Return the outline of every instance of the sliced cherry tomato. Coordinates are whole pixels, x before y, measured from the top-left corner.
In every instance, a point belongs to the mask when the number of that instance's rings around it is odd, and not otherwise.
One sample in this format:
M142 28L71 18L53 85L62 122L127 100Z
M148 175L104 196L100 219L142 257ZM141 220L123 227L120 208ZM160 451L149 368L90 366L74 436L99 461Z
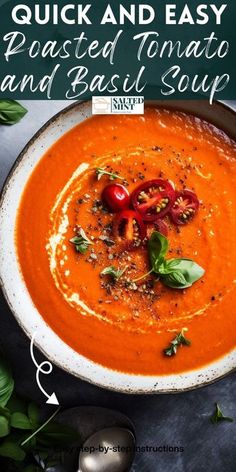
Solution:
M161 219L159 219L149 224L147 224L147 235L149 239L154 231L157 231L167 238L168 234L168 227L167 223L163 220Z
M115 219L113 229L115 236L126 242L128 248L134 248L139 247L146 236L146 227L143 222L140 214L132 210L123 210L122 212L118 213Z
M178 225L182 225L188 223L195 215L198 210L199 206L199 201L195 193L189 190L184 190L177 192L176 191L175 200L170 211L171 216L174 224Z
M114 183L109 185L108 185L103 189L102 196L102 200L105 205L112 211L114 212L118 212L124 209L129 207L130 200L130 196L128 191L124 186L119 184Z
M159 179L146 181L133 191L131 195L131 201L134 209L140 213L144 221L155 221L156 219L164 217L169 211L171 207L174 200L175 194L174 188L172 186L167 180Z
M163 235L167 237L168 235L168 226L166 222L163 220L159 219L155 222L154 223L154 229Z

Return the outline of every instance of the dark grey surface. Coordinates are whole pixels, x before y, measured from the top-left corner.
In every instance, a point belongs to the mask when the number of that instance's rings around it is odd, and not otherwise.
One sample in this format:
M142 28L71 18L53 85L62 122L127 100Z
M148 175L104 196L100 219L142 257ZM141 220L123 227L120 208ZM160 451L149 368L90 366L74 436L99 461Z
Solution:
M118 394L101 389L79 380L54 367L53 374L44 377L44 387L49 393L55 390L62 405L66 407L85 405L92 405L113 408L127 414L135 424L137 437L137 444L141 446L180 446L184 448L184 452L149 452L137 454L132 472L236 472L236 404L235 400L236 386L236 376L232 375L214 384L195 391L182 394L142 396ZM3 298L0 295L0 342L11 362L16 380L16 385L18 392L32 398L42 404L45 401L34 380L35 370L29 355L29 341L16 323ZM0 186L1 186L13 162L25 144L46 120L67 104L64 102L23 102L30 112L21 123L11 128L0 126ZM215 402L219 402L223 410L227 415L235 418L235 423L223 423L216 425L210 424L209 417L213 412ZM39 359L44 358L38 353Z

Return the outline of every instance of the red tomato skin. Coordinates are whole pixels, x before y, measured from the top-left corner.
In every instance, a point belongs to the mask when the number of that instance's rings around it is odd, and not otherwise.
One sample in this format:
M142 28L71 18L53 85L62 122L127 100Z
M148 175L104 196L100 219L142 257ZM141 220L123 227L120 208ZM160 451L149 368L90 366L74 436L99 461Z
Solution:
M155 179L148 181L144 182L133 191L130 196L132 205L135 210L141 214L143 221L148 222L153 222L163 217L169 212L175 196L175 191L173 187L169 181L162 179ZM151 187L159 187L163 186L164 188L163 192L160 192L160 196L164 196L168 197L169 201L165 208L162 209L160 213L154 214L149 214L147 209L144 209L147 204L140 204L138 201L138 197L141 192L147 190Z
M128 208L130 203L130 196L128 191L123 185L115 183L114 183L107 185L103 190L102 195L101 197L103 202L111 211L116 213L121 211L124 209Z
M130 222L134 220L136 221L139 231L139 235L140 241L142 241L146 238L147 234L147 231L146 226L142 220L142 219L141 215L133 210L124 210L118 213L115 218L113 228L113 232L115 236L119 238L120 236L119 228L122 223L123 222L129 225ZM134 249L136 248L135 243L131 239L127 238L125 242L126 242L126 246L128 250Z
M170 216L172 220L172 222L176 225L184 225L190 222L195 215L198 211L199 207L200 204L196 194L193 191L186 189L182 191L177 191L175 196L175 200L170 211ZM182 217L181 219L181 206L178 208L175 203L176 202L178 198L182 198L184 201L188 202L185 206L186 210L193 209L193 213L191 217L191 214L189 219L187 217L185 221ZM185 207L182 207L183 211Z
M168 235L168 227L167 223L163 220L159 218L155 223L154 221L154 226L155 230L162 234L163 236L167 237Z

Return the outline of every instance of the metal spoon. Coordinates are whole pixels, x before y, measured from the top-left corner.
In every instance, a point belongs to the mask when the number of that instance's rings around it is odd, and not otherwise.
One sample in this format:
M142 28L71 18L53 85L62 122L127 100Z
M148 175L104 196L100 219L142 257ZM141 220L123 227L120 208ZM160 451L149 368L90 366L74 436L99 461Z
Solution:
M57 420L59 423L67 425L71 427L78 432L80 439L77 445L75 443L72 450L65 454L63 465L66 472L74 472L78 470L79 451L82 445L91 437L102 430L109 428L122 428L131 432L135 438L135 429L131 420L125 415L117 411L101 407L87 406L82 406L65 410L57 416ZM56 470L51 472L57 472Z
M77 472L127 472L130 470L134 457L135 438L132 432L128 429L116 427L102 429L88 438L83 445L79 458L79 468Z

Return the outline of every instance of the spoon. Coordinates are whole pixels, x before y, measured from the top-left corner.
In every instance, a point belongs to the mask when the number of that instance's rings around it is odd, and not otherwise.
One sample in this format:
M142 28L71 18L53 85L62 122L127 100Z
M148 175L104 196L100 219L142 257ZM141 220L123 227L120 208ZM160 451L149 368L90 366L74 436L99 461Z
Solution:
M135 429L133 423L127 416L120 412L102 407L88 406L83 406L79 407L76 407L65 410L58 415L57 420L60 423L71 427L78 432L80 439L77 444L73 445L73 449L68 452L70 453L65 453L63 464L66 472L74 472L78 470L79 451L84 443L96 433L108 428L122 428L131 432L135 438ZM57 472L56 470L48 472ZM109 472L113 472L111 468Z
M135 438L132 432L128 429L117 427L112 427L110 428L102 429L88 438L83 445L79 458L79 468L77 472L127 472L130 470L134 457Z

